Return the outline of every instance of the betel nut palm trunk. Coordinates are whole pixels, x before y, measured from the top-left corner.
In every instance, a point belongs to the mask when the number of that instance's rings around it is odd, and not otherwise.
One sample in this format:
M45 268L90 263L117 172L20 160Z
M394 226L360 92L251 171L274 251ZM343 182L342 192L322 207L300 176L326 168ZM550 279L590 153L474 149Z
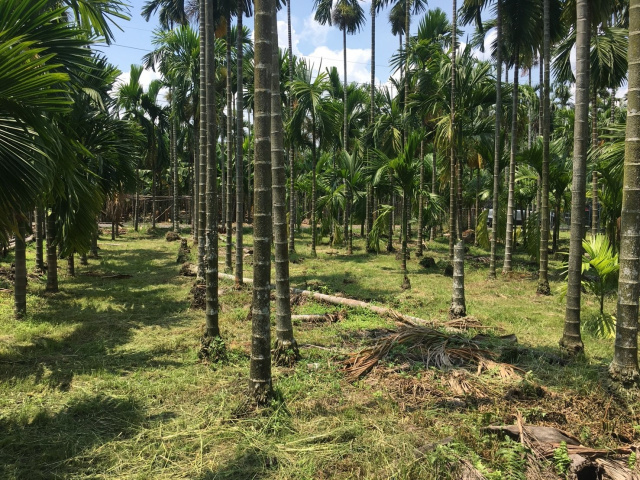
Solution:
M549 148L550 136L550 26L550 0L544 0L543 13L543 41L544 85L541 91L543 114L543 129L542 133L543 139L543 156L541 178L541 186L540 209L539 214L541 227L539 273L537 291L539 294L550 295L550 288L548 280L548 246L550 225L549 200L549 162L550 152Z
M255 0L254 35L255 39L254 84L254 100L255 108L254 135L255 141L254 162L254 244L252 318L252 332L249 387L251 396L259 403L266 403L272 394L270 339L270 283L272 222L271 159L271 74L273 53L272 36L272 19L275 14L275 0Z
M496 34L497 36L496 51L496 101L495 106L496 116L495 120L493 182L493 188L492 207L493 211L492 222L491 247L489 277L494 279L496 275L497 239L497 229L500 175L501 141L502 101L501 75L502 63L502 15L500 1L497 5Z
M200 108L199 113L199 156L198 160L199 166L199 182L196 212L198 216L198 228L197 237L198 241L197 260L197 278L200 282L204 281L205 273L204 259L205 253L206 198L207 158L207 127L206 90L206 21L205 17L206 7L206 0L199 0L200 12L200 24L199 28L200 32L200 66L199 89Z
M289 258L287 228L286 179L284 160L284 130L282 116L282 108L280 90L280 69L278 68L279 56L277 24L277 18L274 13L272 17L272 48L271 101L271 166L273 213L273 220L275 255L276 305L276 340L274 352L274 359L278 364L291 365L298 359L299 355L297 344L293 334L293 328L291 318L289 268Z
M218 242L217 221L218 217L217 188L217 161L216 157L217 129L215 77L215 61L214 48L215 38L214 5L210 2L205 2L205 34L206 38L205 55L206 97L206 190L205 265L206 297L205 318L206 324L205 337L209 342L220 337L219 323L218 286Z
M236 109L237 113L236 122L236 249L235 272L235 282L236 286L242 285L243 281L243 219L244 215L243 162L243 140L244 128L243 121L244 117L243 112L244 108L243 101L243 46L242 42L243 18L243 0L237 0L237 42L236 46L237 70Z
M506 223L505 248L503 268L503 274L509 274L512 270L512 252L513 248L514 220L515 172L517 148L517 118L518 106L519 52L516 46L512 100L512 115L511 138L508 192Z
M636 383L640 375L638 369L638 351L637 344L640 285L639 281L640 273L640 0L630 0L628 64L628 101L621 223L620 268L619 278L614 357L609 369L610 375L615 379L624 383Z
M231 52L232 48L231 41L231 14L227 12L226 23L227 21L226 46L226 99L227 103L226 126L226 145L227 161L226 196L225 194L226 204L222 207L227 209L225 215L226 223L225 271L230 274L233 270L233 247L232 218L233 214L232 209L233 205L232 176L232 143L233 130L232 125L233 121L232 108L232 83L231 60ZM236 35L240 35L239 31Z
M574 144L573 173L571 191L571 219L568 270L568 286L566 298L566 309L563 335L560 341L560 346L570 353L578 353L584 349L580 329L582 258L582 242L584 227L584 214L586 187L586 173L587 151L589 140L589 124L588 120L589 94L590 31L589 10L588 0L577 0L576 43L575 121L574 126Z

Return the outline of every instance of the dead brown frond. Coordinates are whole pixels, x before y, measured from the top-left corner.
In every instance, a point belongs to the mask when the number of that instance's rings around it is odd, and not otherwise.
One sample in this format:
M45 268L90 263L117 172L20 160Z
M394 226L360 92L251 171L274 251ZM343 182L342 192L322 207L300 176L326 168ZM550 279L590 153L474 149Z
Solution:
M482 361L495 358L495 354L487 350L480 348L478 344L464 337L453 334L448 334L432 328L422 327L410 327L383 337L374 346L366 348L352 355L344 361L347 376L352 381L366 374L397 345L404 345L406 349L402 354L405 359L415 362L422 362L426 367L433 366L440 369L459 367L470 364L478 364Z

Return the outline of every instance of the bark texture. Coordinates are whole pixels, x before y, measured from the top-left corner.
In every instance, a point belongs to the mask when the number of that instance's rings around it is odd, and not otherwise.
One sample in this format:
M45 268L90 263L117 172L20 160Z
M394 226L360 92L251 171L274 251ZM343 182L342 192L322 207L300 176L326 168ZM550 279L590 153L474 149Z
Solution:
M205 267L204 263L205 249L206 202L207 157L207 139L206 76L206 22L205 18L206 14L206 0L199 0L200 14L199 30L200 36L200 51L199 55L200 59L199 98L200 102L199 109L199 157L198 161L199 165L199 182L196 212L198 219L198 228L197 237L198 241L197 258L197 279L202 282L205 277Z
M275 0L255 0L255 40L254 101L255 105L254 194L255 201L254 212L254 260L252 314L252 334L249 389L250 393L258 403L266 403L272 394L270 339L270 281L272 224L271 171L271 75L273 50L272 39L272 19L275 14Z
M541 189L539 218L541 229L539 270L537 292L544 295L550 295L550 288L548 280L548 259L549 221L550 217L549 206L549 163L550 153L549 149L550 135L550 33L550 0L543 0L543 47L544 69L544 80L540 95L542 100L543 120L542 128L543 144L543 156L541 178Z
M58 290L57 255L55 241L55 232L56 228L55 221L55 213L53 207L48 215L47 220L46 236L47 244L46 250L47 256L47 279L46 290L50 292L57 292Z
M464 245L463 241L459 241L454 248L453 273L453 286L452 301L449 313L451 318L458 318L466 316L466 308L464 282Z
M516 48L516 59L514 69L514 77L512 99L513 97L512 112L511 140L509 176L506 227L504 260L503 267L503 275L512 271L512 256L514 229L514 206L515 184L515 167L517 148L517 123L518 101L518 88L519 72L518 53Z
M290 178L289 187L289 253L295 253L295 233L296 219L295 196L295 191L294 187L295 179L294 163L295 147L292 139L290 137L289 156L289 174ZM293 83L294 75L292 45L291 16L291 1L287 1L288 54L289 64L289 81ZM288 112L289 118L292 118L293 112L293 101L291 92L288 97Z
M18 234L15 238L15 250L14 255L15 271L14 294L14 311L16 318L22 318L26 313L26 291L27 281L26 258L26 244L25 240L26 234L25 222L24 218L18 218Z
M636 383L640 376L638 368L638 350L637 346L640 282L640 0L630 0L628 63L629 67L628 82L629 91L627 116L621 227L620 267L618 291L616 333L614 356L609 371L613 378L624 383Z
M284 165L284 137L280 88L279 51L278 44L277 17L273 11L271 32L272 50L272 65L277 68L272 68L271 77L271 170L273 205L273 220L275 255L276 307L276 338L274 356L276 363L289 365L295 362L299 356L298 346L294 337L291 316L289 272L289 259L287 229L286 200L286 175Z
M243 149L244 135L243 114L244 110L243 97L243 47L242 40L243 18L243 0L237 0L237 46L236 44L237 72L236 105L237 116L236 121L236 231L236 237L235 282L237 286L242 285L243 281L243 219L244 215L243 162Z
M218 215L217 190L217 164L216 145L217 141L215 75L215 56L214 47L215 39L214 6L210 2L206 2L205 28L206 32L206 109L207 113L206 128L206 225L205 233L206 241L205 249L206 309L205 313L206 325L205 338L213 339L220 336L218 317L219 312L218 297L218 238L217 225Z
M501 84L502 54L502 16L500 2L497 2L497 13L496 30L497 34L496 55L496 105L494 157L493 180L493 188L492 207L493 211L492 222L491 247L489 277L496 278L497 234L497 230L500 174L501 142L502 100Z
M228 273L233 272L233 243L232 222L233 212L232 171L232 144L233 129L232 100L231 47L231 13L227 15L226 55L227 74L226 77L226 99L227 103L226 142L227 164L226 193L225 197L226 201L226 212L225 216L226 222L225 268Z
M577 13L576 36L576 72L573 177L571 189L571 216L570 243L568 267L568 288L566 298L566 308L564 330L560 345L569 352L574 353L581 352L584 348L580 333L581 293L582 241L584 229L584 209L585 205L587 149L589 141L588 109L589 105L589 84L590 36L589 5L587 0L576 0Z
M36 250L35 254L36 266L36 270L40 272L44 271L43 243L43 235L44 215L44 211L41 207L37 207L35 211L35 222Z

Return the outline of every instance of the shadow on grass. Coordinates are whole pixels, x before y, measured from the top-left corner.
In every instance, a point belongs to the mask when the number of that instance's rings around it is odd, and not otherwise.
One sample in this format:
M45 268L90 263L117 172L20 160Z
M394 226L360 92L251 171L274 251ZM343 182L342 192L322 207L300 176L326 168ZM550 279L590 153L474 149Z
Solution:
M108 250L98 264L94 261L87 267L78 268L77 276L64 278L61 282L61 292L54 294L45 294L42 298L44 305L27 319L32 325L51 324L54 328L65 327L68 332L64 335L45 335L31 334L30 343L13 346L6 353L0 354L0 380L23 379L33 375L35 383L48 383L51 387L67 390L75 374L87 372L97 369L112 372L124 372L136 369L167 366L176 364L160 357L176 352L155 349L117 354L112 350L129 342L140 328L154 326L167 330L183 323L182 314L189 308L188 301L172 295L184 279L177 276L177 269L169 252L137 249L128 251ZM132 275L131 278L116 279L102 277L114 273ZM82 275L91 272L91 276Z
M254 447L238 452L236 456L216 470L209 470L199 477L198 480L239 479L257 479L255 480L271 477L269 470L277 468L277 459Z
M31 419L25 418L0 418L0 478L65 478L78 475L88 475L95 466L100 454L91 450L95 447L118 438L128 438L140 428L145 418L142 406L131 399L115 398L107 395L99 394L94 396L84 396L72 399L63 409L55 413L41 412Z

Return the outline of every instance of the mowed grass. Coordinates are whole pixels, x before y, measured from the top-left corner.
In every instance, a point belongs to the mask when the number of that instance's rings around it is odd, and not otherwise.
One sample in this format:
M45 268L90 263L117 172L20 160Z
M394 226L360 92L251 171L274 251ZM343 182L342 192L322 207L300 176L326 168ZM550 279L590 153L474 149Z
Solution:
M513 274L487 281L487 252L471 246L466 263L467 312L499 334L514 333L519 340L504 359L522 369L517 378L503 380L490 372L478 376L473 369L464 374L478 388L461 392L450 386L453 373L417 365L399 369L393 357L355 384L346 382L340 361L388 329L400 328L393 321L363 310L349 310L337 323L296 323L295 328L303 359L293 368L273 367L276 397L268 407L256 408L246 396L251 325L246 319L251 299L251 289L234 290L230 281L220 281L221 328L229 353L226 363L212 365L198 359L204 312L190 308L191 277L180 276L176 259L179 242L165 242L164 231L135 233L132 229L115 241L101 237L100 259L91 259L89 267L76 264L76 277L67 277L65 261L60 261L60 293L46 294L44 278L29 277L28 316L20 321L13 320L11 295L0 293L0 478L271 479L436 479L459 478L456 469L463 457L492 478L512 478L525 467L506 452L518 452L518 446L483 430L487 425L512 423L519 412L527 423L557 426L576 435L588 446L610 446L636 438L636 399L607 390L606 369L612 355L613 341L584 334L586 356L565 360L558 348L565 308L557 293L546 298L536 295L536 266L518 253ZM435 258L439 267L430 271L419 266L413 247L409 267L412 290L401 290L402 277L395 254L366 255L363 241L356 237L354 254L347 257L345 249L319 245L317 258L310 258L309 235L299 235L291 269L291 285L361 299L426 319L446 320L451 292L451 279L443 275L448 249L445 239L430 243L426 254ZM294 307L294 313L334 313L339 307L306 301ZM583 317L597 314L597 299L584 297ZM553 261L553 291L560 287L559 262ZM33 271L33 244L28 248L28 271ZM245 277L251 277L250 257L246 257ZM607 312L615 309L615 298L607 299ZM245 228L247 245L251 246L250 228ZM131 278L104 278L118 273ZM10 255L0 266L9 267Z

